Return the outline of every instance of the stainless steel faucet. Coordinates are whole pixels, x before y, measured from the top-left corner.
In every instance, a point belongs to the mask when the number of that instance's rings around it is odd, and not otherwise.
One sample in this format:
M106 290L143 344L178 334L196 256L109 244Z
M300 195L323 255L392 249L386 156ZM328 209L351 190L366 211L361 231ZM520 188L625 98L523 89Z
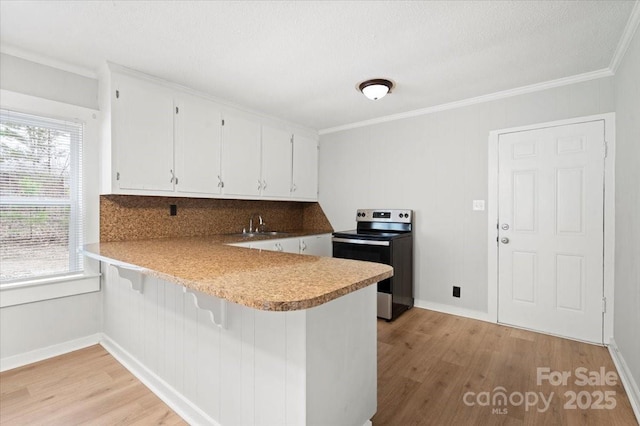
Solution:
M253 213L250 217L249 224L249 232L259 232L263 229L264 225L263 219L262 219L261 215L257 213ZM256 226L255 230L253 227L253 219L257 214L259 222L258 226Z

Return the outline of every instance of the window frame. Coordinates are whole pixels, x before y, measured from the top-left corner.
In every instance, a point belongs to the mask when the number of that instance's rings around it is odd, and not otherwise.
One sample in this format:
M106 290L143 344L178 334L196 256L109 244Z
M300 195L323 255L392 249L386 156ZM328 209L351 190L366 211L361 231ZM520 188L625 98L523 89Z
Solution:
M0 198L0 206L31 207L68 207L68 256L67 270L56 273L36 275L25 278L11 279L0 283L0 285L5 285L42 279L54 279L58 277L71 276L83 273L82 257L78 255L78 250L82 248L84 232L82 228L82 203L83 199L82 184L82 155L84 123L74 120L63 120L41 115L19 113L33 117L32 121L24 117L13 117L17 122L43 129L55 129L57 124L61 124L63 128L68 129L69 139L69 193L67 198L46 196L44 197L12 196ZM0 111L6 111L6 117L10 123L13 114L18 115L17 111L1 108Z
M99 242L99 236L99 116L99 111L87 108L0 89L0 108L21 113L54 118L70 122L83 123L82 159L79 174L82 178L81 200L76 212L83 215L82 226L83 243ZM84 257L84 268L83 272L73 272L57 275L12 281L0 284L0 308L92 292L100 291L100 262ZM78 182L72 183L77 188ZM77 250L81 249L76 242Z

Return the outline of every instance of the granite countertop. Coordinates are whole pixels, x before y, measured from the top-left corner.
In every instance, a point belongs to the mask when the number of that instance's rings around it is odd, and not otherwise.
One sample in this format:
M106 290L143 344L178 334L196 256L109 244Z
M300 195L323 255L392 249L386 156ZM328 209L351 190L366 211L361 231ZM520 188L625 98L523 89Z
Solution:
M87 256L118 265L139 269L141 273L159 278L207 294L256 309L274 311L302 310L314 307L392 276L394 271L391 266L383 264L244 248L226 245L249 240L238 235L214 235L205 237L191 237L98 243L86 245L83 251ZM317 232L292 232L285 236L269 237L258 236L250 240L277 239L317 234Z

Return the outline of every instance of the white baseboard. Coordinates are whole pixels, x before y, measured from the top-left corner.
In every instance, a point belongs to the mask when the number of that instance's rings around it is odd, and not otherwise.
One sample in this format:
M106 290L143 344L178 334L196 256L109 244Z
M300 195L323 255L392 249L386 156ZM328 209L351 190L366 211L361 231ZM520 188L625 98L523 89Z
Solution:
M488 313L454 306L416 299L414 302L414 306L420 308L464 317L489 322L496 323L490 319Z
M102 333L102 339L100 343L104 348L130 372L153 392L157 396L190 425L207 425L220 426L219 424L169 384L154 373L142 364L119 345L112 340L106 335Z
M638 423L640 424L640 390L638 384L633 377L621 352L620 352L614 339L612 337L608 346L609 351L622 383L632 407Z
M40 361L77 350L82 349L100 343L102 333L98 333L88 336L39 349L28 352L7 357L0 359L0 372L2 372Z

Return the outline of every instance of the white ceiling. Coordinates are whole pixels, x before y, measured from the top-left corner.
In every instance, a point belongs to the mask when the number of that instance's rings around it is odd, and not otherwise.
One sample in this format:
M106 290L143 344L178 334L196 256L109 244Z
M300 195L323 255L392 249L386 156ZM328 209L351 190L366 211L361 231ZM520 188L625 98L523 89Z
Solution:
M608 68L634 5L634 1L605 1L171 1L0 1L0 46L4 52L24 52L97 72L107 60L199 90L222 99L319 130L428 107ZM362 80L377 77L390 78L398 84L393 93L380 101L369 101L354 88Z

